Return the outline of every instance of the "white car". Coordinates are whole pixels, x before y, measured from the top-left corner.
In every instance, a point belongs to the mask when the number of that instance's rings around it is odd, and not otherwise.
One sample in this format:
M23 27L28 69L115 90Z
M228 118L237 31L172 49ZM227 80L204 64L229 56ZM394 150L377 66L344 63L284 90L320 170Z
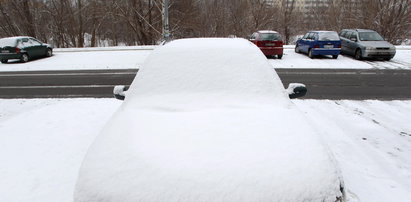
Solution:
M277 74L260 50L246 39L188 39L176 40L154 50L140 70L129 90L123 91L122 87L116 87L115 92L119 98L125 98L124 102L102 131L88 151L81 167L74 196L74 201L131 201L167 202L184 201L230 201L235 202L248 201L326 202L345 201L344 186L336 161L316 130L290 100L289 94L304 94L304 86L292 84L289 90L285 90Z

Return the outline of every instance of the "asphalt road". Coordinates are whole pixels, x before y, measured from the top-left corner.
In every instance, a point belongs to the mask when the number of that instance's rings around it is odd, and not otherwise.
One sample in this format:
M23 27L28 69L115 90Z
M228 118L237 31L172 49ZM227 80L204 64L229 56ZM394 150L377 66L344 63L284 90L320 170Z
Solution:
M305 83L308 89L308 93L305 99L353 99L357 100L368 99L394 100L395 99L411 99L411 70L352 70L346 69L342 70L328 69L324 70L320 69L276 69L285 86L292 82ZM130 85L138 70L89 70L87 71L44 71L22 72L0 72L0 98L58 98L81 97L112 97L112 90L115 85Z

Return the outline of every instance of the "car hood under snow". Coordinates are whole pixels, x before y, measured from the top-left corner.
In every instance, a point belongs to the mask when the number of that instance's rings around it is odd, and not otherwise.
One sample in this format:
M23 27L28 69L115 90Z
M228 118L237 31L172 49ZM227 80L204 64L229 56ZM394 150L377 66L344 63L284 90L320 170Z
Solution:
M340 189L341 181L339 172L332 157L314 129L310 126L302 113L289 101L279 79L257 47L243 39L187 39L173 42L158 49L149 57L127 93L125 102L115 114L90 148L81 168L75 192L75 201L328 201L333 202L342 195Z

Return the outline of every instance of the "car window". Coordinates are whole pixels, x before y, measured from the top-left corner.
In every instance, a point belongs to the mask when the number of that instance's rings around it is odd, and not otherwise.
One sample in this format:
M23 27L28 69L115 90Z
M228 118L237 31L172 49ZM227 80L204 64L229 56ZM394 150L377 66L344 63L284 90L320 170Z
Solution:
M360 40L363 41L384 41L383 37L376 32L360 32L359 35Z
M315 34L314 33L310 33L307 39L311 40L315 40L314 39Z
M303 38L303 39L307 39L310 33L306 33Z
M15 47L16 45L16 39L6 38L2 38L4 39L0 39L0 47L7 47L5 46Z
M358 40L357 33L355 32L351 32L351 34L349 38L350 39L354 38Z
M346 35L347 31L343 31L339 33L340 36L346 38Z
M34 39L30 38L29 40L29 44L33 46L37 46L41 45L41 43Z
M253 33L250 38L251 40L255 40L257 36L257 33Z
M264 40L275 41L283 40L281 38L281 35L277 33L263 33L261 34L260 35L260 40Z
M340 40L340 38L336 32L321 32L317 35L319 35L319 40L324 41L335 41Z

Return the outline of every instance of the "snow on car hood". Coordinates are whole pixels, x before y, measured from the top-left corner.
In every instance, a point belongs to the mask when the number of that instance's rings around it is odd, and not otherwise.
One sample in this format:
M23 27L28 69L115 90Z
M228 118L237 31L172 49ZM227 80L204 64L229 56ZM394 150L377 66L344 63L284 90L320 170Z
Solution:
M260 50L245 40L235 39L191 39L176 41L158 49L150 57L130 88L125 101L90 148L81 168L75 192L75 201L333 201L341 194L339 173L333 160L317 134L306 121L304 117L287 98L279 78L270 68Z

